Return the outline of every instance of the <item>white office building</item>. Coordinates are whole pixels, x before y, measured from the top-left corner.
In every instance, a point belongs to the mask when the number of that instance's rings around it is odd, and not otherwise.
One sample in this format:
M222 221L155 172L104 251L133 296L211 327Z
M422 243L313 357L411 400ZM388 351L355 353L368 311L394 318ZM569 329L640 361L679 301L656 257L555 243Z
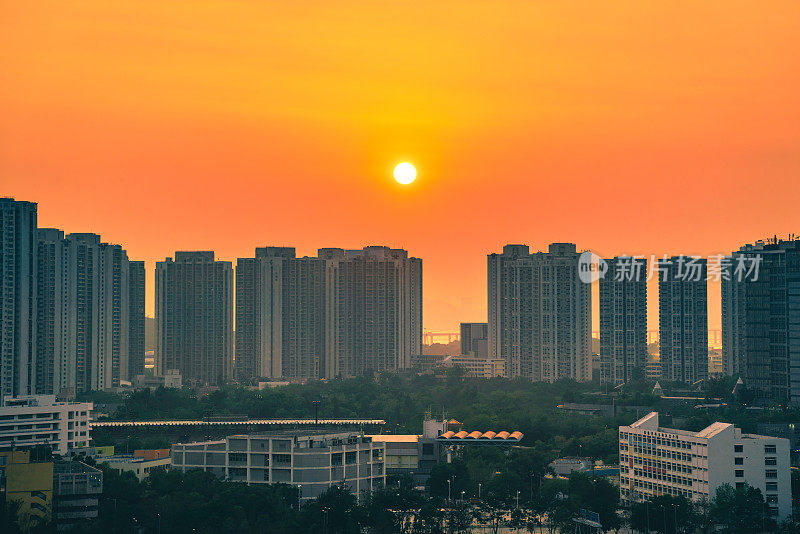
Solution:
M90 440L92 402L81 403L57 402L55 395L35 395L4 399L0 408L0 450L5 450L43 445L49 445L55 453L66 454L70 449L89 446Z
M195 469L202 469L228 481L245 482L249 484L284 483L298 487L298 498L304 501L314 499L333 486L345 486L360 498L385 485L384 459L384 444L372 441L371 437L355 432L326 433L319 431L290 430L254 434L229 436L223 440L199 442L173 445L171 451L173 469L184 471Z
M735 487L747 484L760 490L767 502L774 517L779 523L791 515L791 488L788 439L741 433L741 429L729 423L717 422L698 432L659 427L659 413L652 412L629 426L619 426L620 484L620 496L623 503L642 501L664 494L681 495L695 502L710 501L714 498L717 488L725 484Z

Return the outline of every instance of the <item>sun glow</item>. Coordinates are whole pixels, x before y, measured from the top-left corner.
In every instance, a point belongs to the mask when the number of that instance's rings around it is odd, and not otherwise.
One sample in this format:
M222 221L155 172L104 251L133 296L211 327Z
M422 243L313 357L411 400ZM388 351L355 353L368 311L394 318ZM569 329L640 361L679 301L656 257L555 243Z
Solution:
M404 162L397 165L394 170L394 176L397 182L404 185L408 185L414 181L416 177L416 171L415 167L411 164L407 162Z

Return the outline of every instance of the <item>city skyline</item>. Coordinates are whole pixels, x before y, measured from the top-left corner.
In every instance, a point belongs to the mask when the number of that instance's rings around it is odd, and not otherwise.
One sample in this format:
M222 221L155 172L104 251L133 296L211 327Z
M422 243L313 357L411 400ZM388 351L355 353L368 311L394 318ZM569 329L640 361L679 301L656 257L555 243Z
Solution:
M446 2L404 6L340 2L335 9L309 10L281 4L212 1L188 19L180 6L110 4L94 0L78 6L29 2L11 4L0 26L8 45L1 57L8 82L0 86L0 182L4 194L41 203L41 226L98 233L126 246L131 257L147 261L150 288L154 263L175 249L214 251L229 262L266 243L293 245L302 257L328 245L357 248L374 242L405 249L426 260L426 328L456 332L459 322L486 320L483 255L507 243L528 243L538 250L551 242L577 242L605 257L627 254L720 254L766 236L799 231L790 200L800 195L797 173L798 72L783 66L800 63L796 4L787 1L732 10L719 7L663 5L644 10L638 2L539 6L528 2L509 2L503 7ZM392 178L392 168L401 161L413 162L418 172L415 183L403 187ZM267 19L277 32L259 31ZM148 292L148 315L152 317L153 293ZM769 206L752 200L770 195ZM717 307L709 313L719 329ZM650 309L650 330L658 313Z

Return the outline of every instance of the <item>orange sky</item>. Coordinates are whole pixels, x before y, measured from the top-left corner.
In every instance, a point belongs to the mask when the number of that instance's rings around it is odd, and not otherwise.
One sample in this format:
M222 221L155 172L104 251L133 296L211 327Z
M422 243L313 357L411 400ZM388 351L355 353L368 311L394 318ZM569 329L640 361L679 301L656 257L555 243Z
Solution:
M39 202L40 224L101 233L106 240L124 244L132 259L147 259L148 267L177 249L214 249L223 260L251 254L255 245L293 245L304 255L324 246L360 247L367 243L399 246L424 259L426 329L455 331L460 320L486 320L486 256L508 242L525 242L538 250L552 241L571 241L602 254L720 253L769 234L800 233L800 4L796 0L763 2L625 1L602 2L336 1L42 1L28 0L0 6L0 193ZM399 186L390 171L401 160L414 162L420 175L412 186ZM719 328L717 290L712 291L711 328ZM657 328L657 309L651 305L650 328Z

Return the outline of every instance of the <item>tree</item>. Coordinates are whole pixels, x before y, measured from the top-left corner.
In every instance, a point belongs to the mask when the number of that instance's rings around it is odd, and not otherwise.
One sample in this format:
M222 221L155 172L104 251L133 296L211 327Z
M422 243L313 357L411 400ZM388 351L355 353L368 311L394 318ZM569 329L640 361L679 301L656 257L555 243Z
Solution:
M775 520L771 518L769 508L766 504L760 490L745 483L734 488L729 483L718 487L715 495L711 502L710 511L710 519L713 524L723 528L725 532L736 534L743 534L750 533L757 529L761 531L773 530L777 528Z

